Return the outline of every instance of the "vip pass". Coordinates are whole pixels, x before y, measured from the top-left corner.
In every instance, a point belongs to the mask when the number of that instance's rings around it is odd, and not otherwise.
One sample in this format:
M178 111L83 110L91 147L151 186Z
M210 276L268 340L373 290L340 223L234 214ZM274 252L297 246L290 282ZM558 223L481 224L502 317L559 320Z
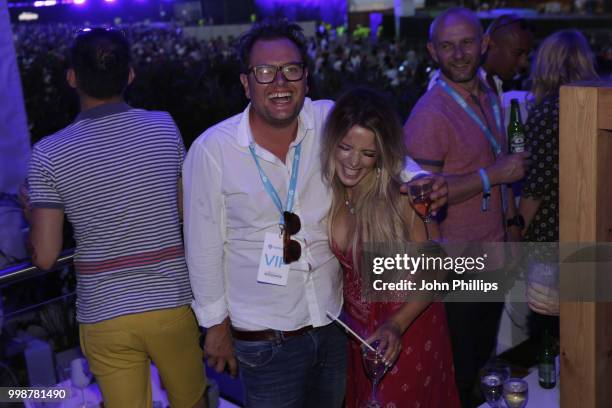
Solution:
M36 387L0 387L0 402L22 402L26 401L41 402L57 402L70 399L70 392L69 388Z
M284 220L284 211L292 213L297 185L299 165L301 152L301 142L295 146L293 161L286 201L284 206L275 188L261 166L255 150L255 145L252 141L249 146L249 149L259 173L261 181L268 194L277 208L280 214L279 227L280 225L280 234L276 233L266 232L264 236L263 248L258 269L257 282L267 284L272 284L282 286L287 285L290 266L283 262L284 234L283 236Z

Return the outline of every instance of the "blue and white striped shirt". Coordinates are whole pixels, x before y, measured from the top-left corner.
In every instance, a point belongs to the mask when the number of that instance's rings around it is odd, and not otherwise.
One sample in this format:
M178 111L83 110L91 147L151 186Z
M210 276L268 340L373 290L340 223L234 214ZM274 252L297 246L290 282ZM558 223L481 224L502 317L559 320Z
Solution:
M77 320L82 323L93 323L123 315L174 307L190 303L192 296L184 256L179 224L178 198L178 185L184 154L184 147L179 131L168 113L133 109L123 103L99 106L81 113L71 125L53 135L46 137L35 145L31 158L28 178L32 208L62 208L73 226L77 246L75 260L77 275Z

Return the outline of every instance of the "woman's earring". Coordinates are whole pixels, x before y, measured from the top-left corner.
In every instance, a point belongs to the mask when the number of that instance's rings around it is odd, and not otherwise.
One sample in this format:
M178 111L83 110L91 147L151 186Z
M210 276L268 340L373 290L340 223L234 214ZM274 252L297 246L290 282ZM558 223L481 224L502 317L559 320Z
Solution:
M381 168L379 167L377 167L376 170L376 177L380 177L381 172Z

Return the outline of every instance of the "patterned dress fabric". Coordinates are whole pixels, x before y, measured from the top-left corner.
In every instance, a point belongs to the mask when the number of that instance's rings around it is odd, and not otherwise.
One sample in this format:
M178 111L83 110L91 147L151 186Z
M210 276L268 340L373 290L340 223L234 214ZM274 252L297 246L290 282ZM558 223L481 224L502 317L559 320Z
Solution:
M542 200L540 205L526 234L525 241L538 242L556 242L559 238L559 151L558 147L559 129L559 98L549 98L534 106L531 110L527 121L525 125L527 148L531 153L532 164L523 185L522 197L531 197Z
M413 323L402 337L402 351L395 363L384 376L378 387L377 398L384 408L459 408L460 404L454 380L454 372L451 347L443 303L432 303ZM361 278L354 269L351 255L342 253L334 244L334 253L341 262L344 276L344 317L349 325L363 337L367 338L398 309L404 304L399 302L387 303L365 301L361 295ZM362 408L367 402L371 393L371 383L363 368L360 344L353 337L349 343L349 357L347 381L346 408Z

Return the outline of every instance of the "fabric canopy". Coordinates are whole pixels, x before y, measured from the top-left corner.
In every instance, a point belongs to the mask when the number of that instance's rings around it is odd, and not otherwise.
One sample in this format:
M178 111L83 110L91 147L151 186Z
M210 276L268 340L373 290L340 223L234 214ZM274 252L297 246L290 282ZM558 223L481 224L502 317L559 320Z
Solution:
M30 140L21 84L14 46L9 14L6 0L0 0L0 193L16 193L20 185L25 178L27 170L27 163L30 152Z

